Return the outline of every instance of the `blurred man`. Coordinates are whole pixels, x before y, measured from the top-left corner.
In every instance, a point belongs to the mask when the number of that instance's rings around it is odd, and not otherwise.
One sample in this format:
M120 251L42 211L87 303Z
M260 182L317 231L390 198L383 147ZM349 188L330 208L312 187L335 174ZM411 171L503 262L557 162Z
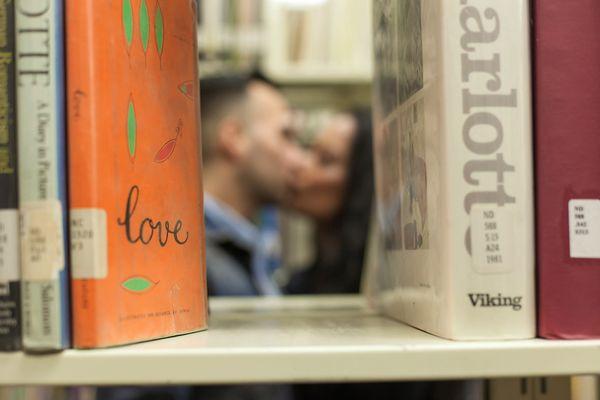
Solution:
M252 221L263 206L281 203L287 196L305 162L305 155L296 143L288 104L277 88L264 80L253 78L248 79L228 77L209 79L201 82L202 126L203 143L207 266L207 276L210 295L278 295L279 289L273 280L268 267L270 258L276 257L277 246L265 239Z

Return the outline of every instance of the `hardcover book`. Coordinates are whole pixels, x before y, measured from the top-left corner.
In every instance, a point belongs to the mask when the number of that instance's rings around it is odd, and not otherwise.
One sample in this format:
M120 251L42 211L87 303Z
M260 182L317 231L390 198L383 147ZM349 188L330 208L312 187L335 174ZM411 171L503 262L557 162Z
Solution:
M16 131L15 55L15 17L14 2L5 2L0 5L0 351L12 351L21 349L20 283L18 193Z
M381 272L377 274L376 302L385 313L416 327L446 338L467 340L529 338L535 335L535 324L532 147L528 0L501 2L490 0L376 0L374 7L376 81L374 102L377 215L381 248Z
M536 0L535 5L535 77L537 228L539 321L539 335L546 338L575 339L600 338L600 316L597 310L600 305L600 182L600 4L595 0L582 0L573 5L554 0Z
M64 137L65 132L64 105L63 4L61 0L16 0L17 90L19 190L21 242L23 345L27 351L52 351L68 347L70 341L68 277L66 227L66 161Z
M70 216L74 347L82 348L104 347L201 330L206 327L207 319L204 253L203 206L199 157L199 85L197 67L195 0L121 0L117 1L67 0L68 99L70 182Z

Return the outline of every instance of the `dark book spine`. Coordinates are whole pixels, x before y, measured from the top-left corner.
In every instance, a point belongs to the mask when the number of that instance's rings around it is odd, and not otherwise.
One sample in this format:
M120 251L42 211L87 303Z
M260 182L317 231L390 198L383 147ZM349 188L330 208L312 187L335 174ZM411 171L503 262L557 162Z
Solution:
M0 351L12 351L21 349L20 285L19 280L20 275L19 256L19 230L17 166L16 119L15 109L16 105L15 72L15 10L13 1L1 1L0 6Z
M536 58L535 78L536 108L536 187L538 290L538 334L545 339L596 339L600 338L600 247L600 3L596 0L579 0L576 5L560 0L536 0L534 53Z

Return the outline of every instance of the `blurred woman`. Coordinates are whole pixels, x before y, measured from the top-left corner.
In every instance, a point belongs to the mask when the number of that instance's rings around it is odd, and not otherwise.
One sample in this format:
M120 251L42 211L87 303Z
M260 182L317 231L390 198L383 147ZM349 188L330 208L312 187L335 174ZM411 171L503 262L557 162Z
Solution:
M373 177L370 112L365 110L351 114L339 114L333 117L314 141L311 149L309 166L301 173L292 196L289 200L289 206L313 219L316 225L315 245L316 249L316 259L314 265L292 277L286 291L291 294L312 293L355 293L359 290L374 188Z

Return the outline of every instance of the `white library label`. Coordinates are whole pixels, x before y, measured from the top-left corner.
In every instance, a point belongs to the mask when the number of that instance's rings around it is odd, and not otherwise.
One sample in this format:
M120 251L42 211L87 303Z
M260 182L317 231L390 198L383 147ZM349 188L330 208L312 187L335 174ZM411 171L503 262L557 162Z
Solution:
M17 209L4 209L0 211L0 282L18 281L20 275L19 256L19 214Z
M72 264L72 277L75 279L102 279L106 277L108 272L107 259L107 217L106 212L102 209L87 208L71 209L70 216L71 250Z
M509 231L510 223L510 218L512 211L508 208L480 204L472 207L470 216L471 222L471 244L473 265L476 270L481 273L497 273L506 272L511 271L513 246L512 245L512 236Z
M21 212L21 235L22 257L22 276L24 280L33 281L55 280L58 276L58 272L64 269L65 259L63 245L63 215L60 201L54 200L33 201L23 204Z
M600 199L573 199L568 202L569 216L569 232L570 258L600 258Z

